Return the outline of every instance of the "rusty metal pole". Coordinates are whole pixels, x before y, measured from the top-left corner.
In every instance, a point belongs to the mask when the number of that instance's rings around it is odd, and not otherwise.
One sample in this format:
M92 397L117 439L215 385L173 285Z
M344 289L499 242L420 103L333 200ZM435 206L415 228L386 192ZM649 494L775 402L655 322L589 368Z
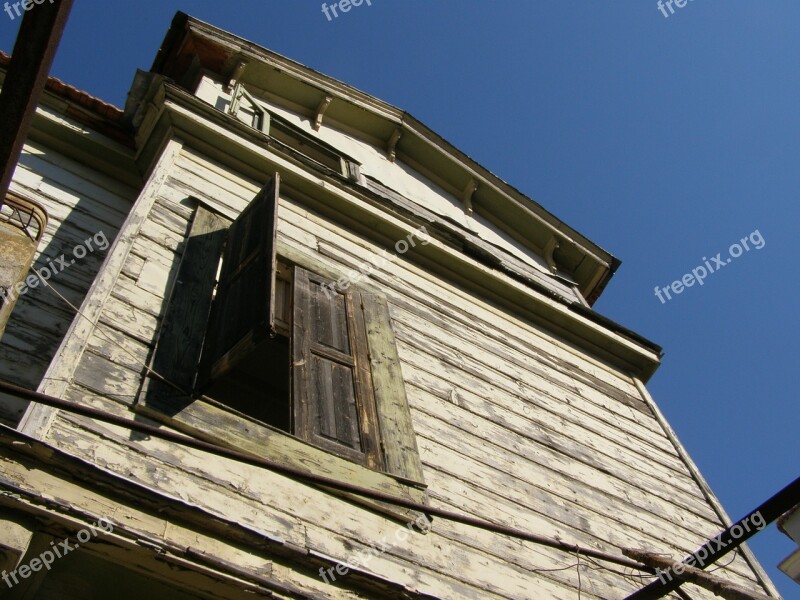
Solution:
M39 4L29 0L19 5L28 8L24 13L0 96L0 167L2 171L0 178L0 206L7 194L13 173L20 155L41 94L44 88L74 0L56 0Z
M800 476L795 480L741 519L706 542L692 554L681 562L704 569L738 547L800 502ZM683 584L682 580L673 577L668 571L664 575L624 599L626 600L657 600L676 590ZM752 528L756 515L761 523L761 528ZM739 536L732 533L738 530Z

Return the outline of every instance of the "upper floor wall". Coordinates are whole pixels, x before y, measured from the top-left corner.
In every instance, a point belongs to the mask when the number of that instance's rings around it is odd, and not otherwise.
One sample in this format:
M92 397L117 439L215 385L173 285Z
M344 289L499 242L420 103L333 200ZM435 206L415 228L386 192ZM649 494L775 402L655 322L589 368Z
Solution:
M231 89L204 73L197 87L196 96L251 126L260 127L265 132L281 135L274 131L281 123L288 124L300 134L316 139L338 152L345 163L344 169L353 169L346 164L356 163L357 172L351 175L361 184L378 193L395 194L415 204L419 210L429 211L448 225L476 238L498 252L504 253L528 267L527 271L538 281L571 302L584 300L576 285L563 273L558 277L554 276L544 258L478 214L466 209L463 196L459 197L403 162L390 159L386 151L333 126L314 127L313 119L288 109L275 100L250 98L253 102L237 97L237 90ZM284 135L292 134L284 128ZM307 148L308 153L313 153L313 149Z
M150 73L164 77L222 112L229 111L264 133L271 134L270 119L276 119L282 126L299 129L302 137L341 153L356 167L347 174L364 187L388 196L397 196L425 218L440 222L465 253L478 255L515 276L552 291L571 302L593 304L618 266L620 261L454 147L409 114L353 88L249 42L180 13L173 22ZM135 123L141 122L140 105L148 82L139 77L126 110ZM296 139L287 144L297 151Z

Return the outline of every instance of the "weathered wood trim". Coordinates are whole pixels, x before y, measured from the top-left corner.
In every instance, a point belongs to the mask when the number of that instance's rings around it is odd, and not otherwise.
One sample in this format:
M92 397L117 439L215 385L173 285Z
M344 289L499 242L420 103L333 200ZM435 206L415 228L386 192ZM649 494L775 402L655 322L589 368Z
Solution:
M188 404L178 413L171 416L167 414L173 405L161 406L157 399L137 408L144 414L193 436L214 443L303 469L311 473L329 476L421 502L426 500L420 485L414 486L389 474L374 471L320 449L284 432L236 414L229 409L215 405L204 397Z
M61 524L69 530L77 531L106 517L115 525L108 541L122 548L137 549L144 547L167 556L184 557L192 563L207 564L224 576L259 582L253 575L265 573L264 567L268 565L273 569L272 589L287 594L292 591L302 598L349 598L359 592L389 600L430 599L434 597L357 568L339 582L345 593L324 585L317 574L318 567L335 567L336 560L309 551L305 545L277 537L258 527L239 523L190 503L187 499L165 495L141 483L100 468L90 462L76 458L53 446L33 440L13 430L2 430L0 434L0 491L0 507L7 507L38 518ZM212 564L203 557L229 557L227 562L240 568L232 572L221 563ZM299 574L308 574L296 587L292 576Z
M719 517L722 523L727 526L734 522L729 516L695 463L683 445L654 400L643 382L632 374L632 379L640 393L642 398L649 406L655 417L674 446L678 454L683 461L710 506ZM747 544L745 543L739 547L742 555L765 590L773 597L780 598L780 593ZM709 537L715 533L711 532Z
M574 289L574 285L567 285L564 281L549 274L543 261L538 267L531 265L509 252L483 239L468 229L416 203L377 180L367 176L365 187L376 196L380 198L394 210L400 209L422 222L426 223L426 227L431 229L431 233L446 239L451 239L453 244L460 247L464 253L476 260L513 277L534 287L543 288L562 297L568 301L575 301L583 298Z
M39 392L57 397L63 396L82 353L123 268L134 241L147 220L151 209L170 174L182 148L182 141L171 139L165 143L158 165L151 174L107 254L99 272L80 308L83 316L76 316L66 334L56 354L37 389ZM57 411L50 408L34 404L29 407L20 424L19 429L30 436L40 439L44 438Z

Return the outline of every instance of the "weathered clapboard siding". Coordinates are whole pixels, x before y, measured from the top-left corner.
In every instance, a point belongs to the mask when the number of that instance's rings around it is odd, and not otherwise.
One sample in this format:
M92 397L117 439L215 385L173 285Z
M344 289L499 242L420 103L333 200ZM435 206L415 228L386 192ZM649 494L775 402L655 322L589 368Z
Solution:
M603 455L641 471L640 455L637 451L645 441L627 435L603 421L587 418L576 410L554 412L553 407L563 406L564 402L545 393L530 394L512 389L509 393L514 399L512 409L517 411L516 416L541 427L550 434L567 436L588 450ZM407 327L405 320L411 312L398 309L392 313L404 334L400 336L408 345L419 347L420 334L434 331L434 325L424 329L424 321L419 321L420 330ZM456 387L445 386L450 401L465 408L469 396L474 394L464 384L457 373L454 383ZM651 458L665 468L673 469L680 465L676 458L661 448L653 448ZM478 372L475 376L479 385L489 386L494 390L495 378L488 380ZM446 384L434 372L429 385ZM687 486L692 486L687 474L679 480ZM446 367L455 368L452 361L441 361ZM459 350L468 349L465 343L459 346ZM497 390L496 394L504 394L503 390Z
M644 547L683 555L720 528L719 520L630 378L607 364L451 284L439 280L401 257L374 272L369 282L387 294L431 503L617 553L620 546ZM344 560L385 536L393 536L398 524L363 508L288 479L152 439L144 440L122 429L59 414L46 439L104 468L223 518L234 518L243 527L284 539L313 554ZM142 383L143 365L150 357L191 215L186 197L192 195L234 214L248 204L258 185L208 160L195 150L184 150L144 222L77 366L64 397L133 418L129 409ZM445 598L574 598L578 583L576 568L557 570L575 564L575 557L473 529L437 521L429 535L416 534L371 561L367 570L407 587ZM288 198L280 198L279 243L315 256L343 274L381 248ZM584 597L619 597L637 584L608 571L582 571L581 578ZM360 597L288 569L283 576L336 598ZM750 567L740 558L720 572L744 584L755 580ZM709 598L708 594L691 587L692 597Z
M663 530L663 518L670 515L673 520L681 519L679 510L672 515L664 509L661 523L645 510L639 510L636 501L600 492L568 473L550 472L517 456L483 438L449 426L440 420L420 419L418 429L420 444L428 449L429 455L439 469L470 475L471 491L484 491L490 499L485 506L506 505L511 502L532 513L540 513L548 526L543 529L592 546L601 543L613 548L632 547L671 547L680 549L680 554L689 554L705 539L705 535L681 531L674 525L667 536ZM560 504L557 510L553 505L554 501ZM556 488L554 481L559 481L560 485Z
M68 417L58 422L51 432L52 440L84 452L95 463L106 469L123 473L130 479L157 487L164 493L191 505L197 505L220 516L235 514L242 525L325 555L350 556L368 542L391 536L398 525L365 512L346 502L331 499L331 511L326 520L318 524L313 520L320 493L279 476L261 472L255 478L252 470L239 464L222 460L212 462L218 469L210 468L208 457L157 441L129 440L124 430L88 423L82 419ZM427 547L426 555L415 555L413 566L404 565L398 558L409 553L400 547L375 559L374 565L382 564L395 580L411 585L432 581L451 592L448 597L470 598L494 597L483 592L483 584L475 589L460 581L459 574L476 569L473 556L459 548L459 544L449 545L446 553L431 544L428 536L413 534L417 540L414 550ZM88 399L85 394L76 393L74 399L123 415L101 398ZM120 447L96 444L96 433L102 434L106 440L119 439ZM269 512L259 508L265 498L281 498L284 502L272 504ZM569 589L553 585L552 590L562 590L551 597L569 598ZM365 528L371 535L360 545L352 541L362 536ZM423 571L437 565L440 571L435 575L426 575ZM529 580L515 573L519 586L529 584ZM131 451L136 455L135 465L131 465Z
M48 224L34 258L34 268L41 269L64 254L69 264L74 248L102 231L109 243L113 240L130 206L135 190L41 145L30 141L25 147L12 182L12 190L40 204L48 212ZM0 345L0 378L30 387L37 387L46 368L74 316L74 312L49 290L40 285L20 297ZM96 249L52 278L49 282L72 303L79 305L91 285L105 255L104 251ZM21 405L13 409L15 419L10 419L14 424L20 415Z
M506 361L498 357L504 348L484 343L480 346L472 344L457 333L458 330L440 328L432 322L411 311L398 309L393 314L398 324L397 329L402 332L407 343L418 346L428 346L422 349L434 354L461 370L467 370L476 377L492 385L501 385L505 381L510 392L531 403L530 411L524 410L525 414L538 412L535 401L531 402L532 397L539 398L544 397L563 402L571 402L560 397L565 391L570 394L569 398L587 399L587 394L566 389L553 377L549 377L538 369L531 369L527 372L522 368L516 368L511 360ZM619 441L615 449L614 458L625 462L624 456L633 453L634 457L627 465L635 469L641 469L638 457L629 445L634 439L615 427L601 427L610 440ZM653 458L668 468L677 468L680 461L662 447L652 447ZM639 436L640 443L651 444L650 438L640 431ZM682 482L691 490L693 486L687 474ZM582 407L576 403L572 407L577 411ZM536 379L531 379L531 372L537 375ZM542 380L552 385L542 384Z
M552 446L556 447L558 451L576 460L587 463L597 469L617 477L622 481L627 482L626 475L636 478L639 486L658 495L658 491L663 485L660 479L652 475L653 471L665 469L662 465L653 462L643 463L640 457L639 464L634 468L623 464L611 456L611 451L606 451L606 456L585 451L578 440L563 439L563 435L557 431L545 433L543 437L549 437ZM502 402L503 398L510 395L513 403L515 397L502 382L494 385L484 380L487 395L497 402ZM443 374L445 379L455 379L458 375L455 371L454 361L446 362L437 360L436 363L443 368L438 372ZM696 505L689 504L681 505L698 511L702 514L710 514L699 501ZM685 491L692 492L691 488L687 485L678 487L684 487ZM418 344L412 349L417 352L421 349ZM664 497L670 498L669 491L664 491ZM405 349L411 349L411 346L401 346ZM526 411L527 406L523 407L523 416ZM647 466L655 469L648 471ZM591 437L592 433L587 433L587 437ZM601 442L608 441L600 437ZM645 468L641 468L641 464L645 464ZM622 449L621 445L616 449Z
M244 178L235 176L221 166L203 159L197 152L188 149L181 154L170 182L177 190L186 195L207 199L225 210L238 214L257 193L259 185ZM213 181L212 187L208 184Z
M690 484L688 472L685 468L677 470L677 476L683 476L686 489L693 492L691 502L695 509L707 519L689 523L688 531L695 535L686 539L690 541L681 547L681 551L687 551L692 549L708 535L714 534L719 528L719 520L706 504L698 487ZM678 511L671 515L673 519L672 526L665 530L672 533L676 523L680 522L686 518L682 510L688 507L678 505ZM654 513L660 517L660 523L654 525L659 526L664 531L664 506L655 507ZM635 389L624 376L620 376L619 382L620 388L631 390ZM646 447L641 452L640 456L643 460L651 457L654 449ZM417 332L417 339L423 339L430 334L430 329L426 327ZM440 368L434 367L430 369L441 379L444 371ZM663 472L663 466L651 463L654 473ZM679 464L673 449L669 457L672 459L673 467ZM426 361L435 360L429 353L421 360ZM673 492L666 495L670 500L674 500L676 496ZM605 405L608 411L614 407L607 400ZM658 426L651 417L649 425L653 428ZM329 231L327 235L320 235L320 239L331 239ZM645 433L642 441L648 443L652 440L652 435L644 439ZM556 407L551 406L547 409L559 414ZM628 439L622 447L627 447L632 440ZM655 483L663 487L662 483L656 478L654 478ZM457 330L452 330L460 332L464 330L463 326ZM486 394L491 397L492 389ZM745 572L748 572L748 567L744 566ZM626 494L624 488L620 494ZM462 343L458 348L464 348ZM463 371L459 376L464 377ZM674 476L671 470L669 475ZM666 443L662 446L669 447Z
M465 411L453 411L451 403L420 388L409 386L412 406L426 415L419 419L419 435L435 442L457 436L457 442L450 445L452 450L473 460L489 452L497 455L485 457L482 462L492 468L499 468L512 477L533 486L527 505L539 513L545 509L547 497L558 498L571 507L568 521L561 521L575 526L583 525L595 532L590 522L598 520L598 516L620 522L613 527L632 528L637 531L649 530L654 538L668 542L659 528L662 522L651 512L655 505L636 502L611 491L599 490L591 486L591 479L581 475L591 471L584 466L572 467L570 458L560 455L547 438L542 439L536 434L522 434L517 426L504 427ZM689 532L678 530L669 539L675 540L695 538ZM554 489L546 484L559 476L565 479L561 489ZM580 513L594 509L581 521ZM548 507L544 514L552 515Z

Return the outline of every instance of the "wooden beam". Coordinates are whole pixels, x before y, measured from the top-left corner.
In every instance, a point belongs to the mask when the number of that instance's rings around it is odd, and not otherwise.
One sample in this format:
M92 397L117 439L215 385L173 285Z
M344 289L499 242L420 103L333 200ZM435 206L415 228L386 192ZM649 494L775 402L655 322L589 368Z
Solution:
M58 0L57 2L34 5L24 16L15 44L12 57L0 95L0 163L2 170L0 174L0 203L6 195L37 106L51 67L74 0Z

